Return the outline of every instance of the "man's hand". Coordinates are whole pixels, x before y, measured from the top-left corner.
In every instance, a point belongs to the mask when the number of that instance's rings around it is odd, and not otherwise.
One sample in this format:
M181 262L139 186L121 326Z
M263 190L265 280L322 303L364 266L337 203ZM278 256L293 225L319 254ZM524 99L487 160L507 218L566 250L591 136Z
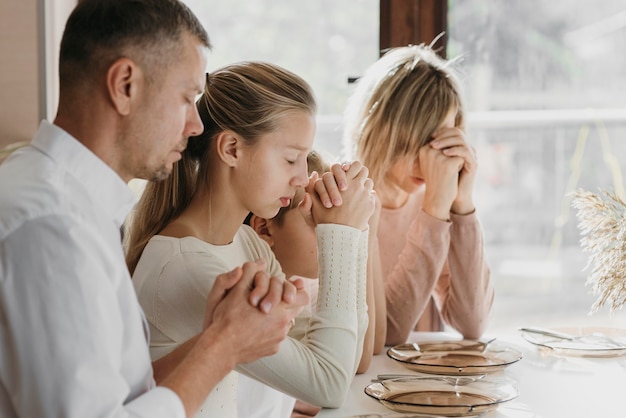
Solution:
M302 280L287 281L276 277L270 277L265 271L265 263L261 261L246 263L241 267L218 277L207 299L207 306L204 324L205 328L214 327L218 328L224 336L231 339L233 350L237 352L237 363L247 363L262 357L276 353L291 327L292 321L309 302Z

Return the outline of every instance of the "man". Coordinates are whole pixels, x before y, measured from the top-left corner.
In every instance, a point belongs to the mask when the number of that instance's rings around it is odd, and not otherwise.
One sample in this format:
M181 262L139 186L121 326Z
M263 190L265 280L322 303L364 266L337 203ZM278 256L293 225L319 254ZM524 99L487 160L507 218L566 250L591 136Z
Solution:
M0 417L192 417L211 390L235 365L275 353L288 330L290 322L308 300L301 287L266 276L263 262L249 263L219 278L207 302L204 331L161 361L156 388L148 351L146 324L132 287L120 241L120 228L135 200L126 183L134 177L157 180L168 176L185 147L188 137L199 134L203 128L193 101L203 89L209 37L192 13L177 0L82 0L69 17L62 40L60 58L60 101L54 124L43 121L30 146L11 155L0 168Z

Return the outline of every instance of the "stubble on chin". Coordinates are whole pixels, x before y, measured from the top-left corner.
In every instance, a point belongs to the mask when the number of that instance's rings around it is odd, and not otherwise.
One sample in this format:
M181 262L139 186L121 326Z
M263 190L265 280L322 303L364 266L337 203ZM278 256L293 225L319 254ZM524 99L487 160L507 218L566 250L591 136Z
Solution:
M148 180L156 182L165 180L166 179L171 175L172 169L171 167L167 167L163 165L152 172L150 178L149 176Z
M169 167L165 164L163 164L155 168L155 167L144 166L136 173L135 177L149 181L158 182L167 179L171 175L172 169L171 164Z

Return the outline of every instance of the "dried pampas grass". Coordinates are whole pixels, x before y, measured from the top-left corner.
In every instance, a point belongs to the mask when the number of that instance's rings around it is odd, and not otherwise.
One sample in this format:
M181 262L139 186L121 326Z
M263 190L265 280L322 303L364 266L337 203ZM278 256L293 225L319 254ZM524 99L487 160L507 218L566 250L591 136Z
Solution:
M582 250L591 254L585 269L592 268L591 273L587 278L586 285L592 286L593 291L598 297L592 307L592 312L596 312L601 306L608 305L611 311L621 309L626 301L626 203L616 195L601 189L601 194L597 194L583 190L578 190L572 193L572 206L577 210L578 226L582 234L581 242Z

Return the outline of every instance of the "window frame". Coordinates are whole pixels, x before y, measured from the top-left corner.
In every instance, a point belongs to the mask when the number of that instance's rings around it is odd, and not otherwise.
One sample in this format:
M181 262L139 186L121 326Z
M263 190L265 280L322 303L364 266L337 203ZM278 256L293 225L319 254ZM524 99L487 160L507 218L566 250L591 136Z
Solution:
M437 52L445 59L447 43L448 5L447 0L380 0L380 24L379 35L380 55L388 48L410 45L429 44L438 36L443 33L437 44Z

